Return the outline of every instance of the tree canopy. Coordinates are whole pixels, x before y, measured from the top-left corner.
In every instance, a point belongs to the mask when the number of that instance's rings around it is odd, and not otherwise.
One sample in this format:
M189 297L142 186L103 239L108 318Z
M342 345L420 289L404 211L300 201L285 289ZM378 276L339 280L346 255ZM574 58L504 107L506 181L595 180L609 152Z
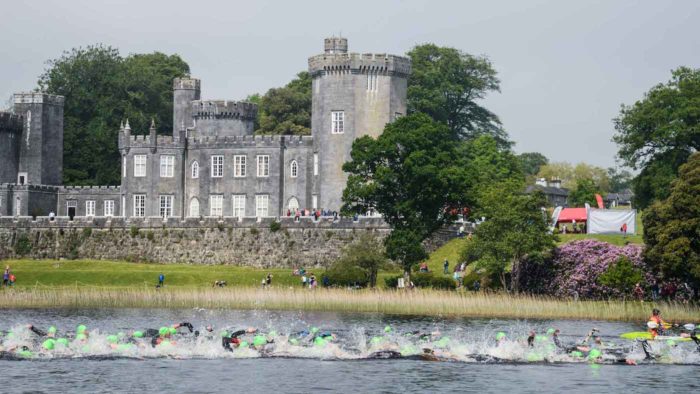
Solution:
M555 162L541 166L539 171L537 177L548 179L556 178L562 180L562 187L574 189L581 180L591 180L597 189L601 192L606 192L610 191L610 180L606 169L584 163L579 163L575 165L565 162Z
M665 198L671 181L675 176L679 167L691 154L700 148L700 69L681 67L672 72L672 77L668 82L656 85L647 92L642 99L629 106L622 105L619 116L613 120L616 131L614 140L619 146L618 156L630 167L642 170L633 183L637 204L643 208L655 200Z
M39 77L39 89L47 93L65 96L64 117L64 183L70 185L99 185L120 184L120 158L117 145L119 126L123 119L128 118L135 133L146 132L153 118L160 132L172 133L172 82L174 78L189 75L189 66L178 56L159 53L129 55L125 58L120 55L117 49L108 46L96 45L85 48L75 48L56 59L49 61L47 70Z
M602 193L591 179L582 179L577 183L575 188L569 193L568 201L571 206L578 207L583 207L587 203L593 207L597 206L595 195Z
M537 152L528 152L518 155L517 157L520 162L523 171L526 176L535 177L539 172L541 167L545 165L550 164L548 158L542 154Z
M304 71L297 74L296 78L283 87L270 89L266 94L259 98L258 127L255 133L262 134L309 135L311 135L312 78L308 72Z
M496 139L501 147L510 146L508 137L496 115L477 102L482 99L490 92L499 91L499 81L494 68L487 58L474 56L450 47L442 47L432 44L423 44L415 47L406 54L412 59L412 72L409 78L407 104L409 113L425 113L438 122L444 123L452 133L468 139L484 134L490 135Z
M700 153L694 153L685 164L680 167L678 178L673 181L670 194L667 199L655 203L643 214L645 248L644 257L648 264L667 279L678 279L692 284L697 287L700 283Z

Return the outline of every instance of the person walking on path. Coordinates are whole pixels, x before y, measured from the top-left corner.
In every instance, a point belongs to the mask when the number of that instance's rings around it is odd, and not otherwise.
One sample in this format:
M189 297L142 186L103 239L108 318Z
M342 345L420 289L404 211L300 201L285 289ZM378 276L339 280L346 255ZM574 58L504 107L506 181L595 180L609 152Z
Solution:
M164 286L164 281L165 277L164 274L161 273L158 278L158 283L157 287L159 287L159 288Z
M449 272L449 262L447 258L445 258L443 265L443 270L444 274L448 274Z
M3 275L3 286L7 286L9 285L10 275L10 267L8 264L5 269Z

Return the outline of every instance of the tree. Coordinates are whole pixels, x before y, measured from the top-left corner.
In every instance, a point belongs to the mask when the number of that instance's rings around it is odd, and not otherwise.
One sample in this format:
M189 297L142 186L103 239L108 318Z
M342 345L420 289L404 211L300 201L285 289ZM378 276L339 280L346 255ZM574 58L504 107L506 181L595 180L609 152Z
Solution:
M583 179L577 183L576 187L570 192L568 199L569 204L573 206L579 207L583 207L587 203L592 206L597 206L597 203L595 195L600 193L600 191L593 182L592 180L588 179Z
M76 185L91 185L120 184L119 154L117 145L120 121L128 118L133 130L146 132L153 118L160 132L172 133L172 79L189 74L189 66L177 55L170 56L157 52L150 54L137 54L122 58L117 49L107 46L98 45L85 48L76 48L49 62L47 70L39 77L39 89L48 93L65 96L64 113L64 183Z
M389 257L400 263L408 276L412 266L427 255L420 243L436 230L454 218L454 214L448 207L465 207L469 176L464 167L457 149L460 143L446 126L423 114L411 114L386 125L383 133L376 139L366 135L354 141L351 152L351 161L343 164L343 170L349 174L347 185L343 193L343 210L344 214L361 213L373 209L382 214L385 220L392 228L392 232L385 242L386 250Z
M473 237L462 252L462 258L466 261L475 263L477 269L484 269L488 273L498 277L504 290L508 290L506 274L510 268L511 274L511 289L518 293L520 280L520 263L530 254L550 251L554 246L554 236L549 233L546 216L542 210L546 203L544 195L540 192L529 194L521 193L523 183L513 182L502 182L489 187L480 195L478 213L487 220L476 227Z
M700 153L694 153L685 164L680 167L678 178L672 182L671 192L667 199L655 203L643 214L644 232L644 238L646 246L644 257L648 264L667 279L678 279L692 284L697 288L700 282Z
M608 176L610 183L610 191L619 193L631 188L632 184L633 175L627 170L614 167L607 168Z
M700 69L693 69L685 67L680 67L672 72L672 77L668 82L654 86L645 94L643 99L630 106L622 105L619 116L614 121L616 133L613 139L619 146L618 156L630 167L643 170L637 178L645 178L650 176L653 180L637 179L634 183L635 195L643 195L640 202L647 204L654 200L663 198L663 194L670 184L669 173L675 174L680 166L691 153L700 149L700 73ZM665 178L668 182L656 188L648 188L648 185L657 183ZM643 171L657 163L657 167L649 171ZM672 158L672 163L663 162Z
M296 78L283 87L270 89L259 101L259 128L255 133L262 134L309 135L311 135L312 80L310 74L305 71L297 74Z
M642 282L644 278L643 271L639 268L634 266L631 260L622 255L614 264L609 266L605 272L599 276L599 281L601 285L609 287L618 291L624 296L631 295L632 292L636 284Z
M549 159L542 154L537 152L530 152L526 153L523 153L517 156L521 164L522 169L525 175L533 177L539 173L541 167L545 165L549 164Z
M509 146L508 136L501 126L499 118L493 113L477 103L490 92L499 90L499 82L495 70L487 58L474 56L449 47L439 47L433 44L423 44L413 48L408 54L412 61L412 71L408 83L408 113L422 112L430 116L436 121L446 124L452 133L468 139L484 134L492 135L503 147Z
M610 181L607 170L602 168L584 163L579 163L575 166L569 163L563 162L556 162L541 166L539 171L537 177L548 179L556 178L562 180L562 186L566 188L572 189L576 188L577 183L582 180L591 180L599 191L606 192L610 190Z
M379 270L387 266L388 263L383 245L375 237L370 234L365 233L345 248L340 258L334 265L344 269L348 267L358 267L364 270L369 274L369 287L375 287Z

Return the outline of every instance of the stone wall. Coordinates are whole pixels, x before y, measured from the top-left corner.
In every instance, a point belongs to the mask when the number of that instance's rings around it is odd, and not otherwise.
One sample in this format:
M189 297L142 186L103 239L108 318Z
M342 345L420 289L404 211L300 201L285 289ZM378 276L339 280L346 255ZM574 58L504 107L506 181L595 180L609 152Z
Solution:
M295 223L292 218L282 218L280 230L271 230L272 219L257 221L253 218L219 220L214 218L181 220L171 219L164 223L161 218L149 218L142 220L115 218L78 219L71 221L64 217L57 217L54 221L41 217L36 220L21 218L0 218L0 259L24 257L42 259L76 258L83 259L118 260L141 262L206 264L227 264L258 267L300 267L324 266L336 260L344 247L358 238L363 233L369 233L382 240L390 230L380 219L367 218L356 222L346 219L335 221L330 218L315 222L308 217ZM26 254L22 256L16 252L23 250Z

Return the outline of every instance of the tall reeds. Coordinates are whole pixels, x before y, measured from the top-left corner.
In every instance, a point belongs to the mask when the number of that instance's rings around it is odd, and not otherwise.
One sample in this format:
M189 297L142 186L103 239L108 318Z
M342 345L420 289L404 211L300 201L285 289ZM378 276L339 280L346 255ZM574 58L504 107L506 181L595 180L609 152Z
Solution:
M231 288L165 288L160 290L132 288L79 288L50 288L20 289L0 291L0 308L190 308L227 309L308 310L346 312L367 312L408 315L533 319L586 319L620 321L644 321L649 315L652 307L663 308L665 316L675 321L694 322L700 319L700 310L697 306L675 303L643 303L634 301L578 301L536 296L484 293L464 293L424 290L411 291L319 289L315 290L283 288L261 289L239 287Z

